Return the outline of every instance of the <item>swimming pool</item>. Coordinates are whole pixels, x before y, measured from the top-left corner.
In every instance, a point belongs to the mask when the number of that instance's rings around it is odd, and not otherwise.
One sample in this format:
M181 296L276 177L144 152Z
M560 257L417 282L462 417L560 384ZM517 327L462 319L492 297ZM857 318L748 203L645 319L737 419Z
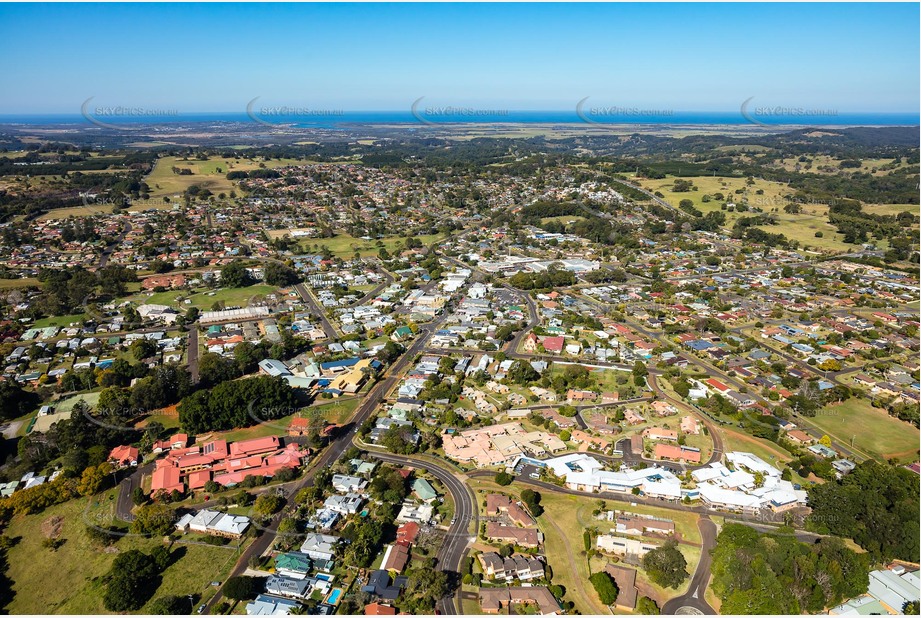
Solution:
M327 582L331 582L334 580L334 576L329 574L319 573L315 575L316 579Z
M336 605L342 593L342 589L338 588L334 588L331 592L326 602L331 605Z

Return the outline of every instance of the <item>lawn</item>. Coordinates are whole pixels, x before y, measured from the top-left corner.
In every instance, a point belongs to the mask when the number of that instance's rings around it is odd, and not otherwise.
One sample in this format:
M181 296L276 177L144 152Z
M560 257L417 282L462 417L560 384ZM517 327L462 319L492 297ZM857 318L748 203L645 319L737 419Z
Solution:
M160 415L151 415L145 418L138 426L141 427L145 426L153 422L159 422L165 429L177 428L180 426L179 419L177 415L158 414Z
M184 309L194 306L204 311L209 310L217 302L223 302L227 307L234 306L248 306L252 299L259 296L264 296L276 292L277 288L269 285L259 284L240 288L222 288L214 290L207 288L200 288L191 293L183 291L171 290L160 292L147 296L142 293L131 298L133 300L147 304L160 304L170 306L177 309ZM183 300L190 300L191 304L184 304Z
M50 428L52 424L60 420L69 419L74 406L78 401L82 400L92 408L96 406L98 402L101 389L94 392L88 392L73 396L55 403L54 404L54 413L36 418L35 424L32 427L30 431L47 432Z
M378 244L379 241L390 254L402 249L406 236L394 236L371 240L365 240L345 234L340 234L330 238L304 240L301 244L302 250L308 253L321 250L324 246L333 254L342 258L351 258L356 251L363 257L377 255L380 248ZM443 238L443 235L420 235L416 237L423 245L427 246Z
M287 428L294 416L293 414L284 417L259 423L250 427L223 432L212 432L213 439L223 439L232 442L270 436L278 436L285 435Z
M546 537L545 550L548 560L554 570L554 581L565 586L569 595L580 608L578 583L566 582L572 575L568 571L563 578L560 566L566 565L571 557L576 567L578 575L591 599L587 600L591 613L601 613L602 606L588 580L590 573L589 564L581 553L584 549L583 532L586 528L595 527L605 533L613 524L594 519L592 511L598 507L598 498L556 494L543 492L541 504L545 507L545 514L540 517L541 528ZM654 515L674 521L678 532L689 542L700 543L700 538L696 523L698 515L650 507L630 507L628 511ZM678 545L687 560L689 573L693 573L700 556L700 548L682 544ZM660 602L677 595L678 591L661 589L650 582L649 586L657 591ZM601 570L608 559L592 560L592 571ZM607 501L607 509L623 508L622 503ZM638 569L638 579L648 582L642 569ZM561 533L568 538L560 538Z
M741 433L723 426L719 430L723 438L725 451L729 452L733 451L750 452L779 469L783 467L782 464L791 460L792 456L785 450L770 441Z
M23 287L36 286L41 285L37 278L29 278L0 279L0 289L10 289Z
M309 409L309 413L322 415L327 421L333 424L340 425L345 424L352 415L358 406L361 400L358 396L350 398L314 406Z
M102 604L103 585L97 580L106 573L118 552L133 549L148 551L159 544L160 540L129 536L119 539L114 546L115 550L105 551L94 546L87 535L86 500L80 499L52 507L40 514L15 517L6 534L19 541L8 551L9 567L6 574L13 580L14 598L6 608L12 614L108 614ZM154 598L168 594L184 595L202 593L211 581L224 579L237 558L236 551L209 546L177 544L173 546L186 553L164 572L162 583ZM56 552L43 547L42 523L55 515L63 518L62 538L66 541ZM106 502L115 489L95 498ZM137 613L148 613L148 604Z
M54 316L40 319L35 321L31 326L34 328L44 328L50 326L66 327L73 323L80 323L87 318L85 313L81 313L79 314L75 314L60 316Z
M855 450L867 453L878 459L896 458L904 462L917 461L919 438L918 428L890 416L883 410L875 408L865 399L852 398L842 403L826 407L820 410L816 417L807 420L845 446L851 444L852 439Z

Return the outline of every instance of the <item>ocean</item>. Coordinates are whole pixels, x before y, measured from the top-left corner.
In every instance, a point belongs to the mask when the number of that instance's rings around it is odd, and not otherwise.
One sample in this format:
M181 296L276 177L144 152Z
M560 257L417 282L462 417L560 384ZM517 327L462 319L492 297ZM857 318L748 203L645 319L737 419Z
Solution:
M147 124L180 125L195 123L247 123L266 126L283 125L300 127L333 129L352 125L385 124L415 125L419 127L458 124L577 124L600 125L729 125L830 127L835 126L913 126L921 124L921 116L916 113L896 113L832 112L825 110L788 110L772 108L754 108L746 112L652 111L616 108L598 108L581 110L535 111L497 111L450 107L392 111L363 111L307 110L297 113L286 113L282 110L256 110L251 112L177 113L154 115L48 114L0 114L0 124L30 125L110 125Z

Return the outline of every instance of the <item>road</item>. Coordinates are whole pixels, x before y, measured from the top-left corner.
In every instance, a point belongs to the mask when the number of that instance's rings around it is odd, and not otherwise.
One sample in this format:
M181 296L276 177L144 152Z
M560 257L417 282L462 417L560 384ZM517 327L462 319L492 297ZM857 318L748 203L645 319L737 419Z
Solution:
M662 608L662 614L672 615L677 614L695 614L714 615L718 613L705 601L705 594L710 579L712 559L710 552L716 547L717 526L706 516L701 516L698 520L698 528L700 532L702 544L700 559L688 589L684 594L666 602Z
M462 478L458 478L454 473L427 460L420 460L410 457L378 452L369 452L370 455L385 462L425 469L443 483L454 500L455 509L454 522L449 528L444 543L438 553L438 569L453 574L455 579L459 578L461 563L471 542L475 540L479 525L478 509L474 497ZM463 613L458 600L453 595L441 600L438 605L440 614L455 615ZM472 521L474 525L474 533L470 533L469 528ZM460 581L455 581L458 586Z
M187 358L188 370L191 376L193 383L197 383L199 379L199 344L198 340L199 334L199 329L197 323L189 324L189 332L187 350Z
M132 510L134 506L133 497L133 493L136 488L141 486L143 476L151 474L154 467L154 461L145 465L139 467L130 475L120 482L116 505L116 517L123 521L129 522L133 521L133 515Z
M113 252L115 248L120 246L128 234L133 228L130 222L126 221L122 231L116 239L103 250L97 267L100 269L104 268L107 264L110 256Z
M328 340L336 341L338 335L337 331L326 315L325 311L317 302L311 293L300 283L293 286L298 295L310 306L312 312L319 320L322 328Z

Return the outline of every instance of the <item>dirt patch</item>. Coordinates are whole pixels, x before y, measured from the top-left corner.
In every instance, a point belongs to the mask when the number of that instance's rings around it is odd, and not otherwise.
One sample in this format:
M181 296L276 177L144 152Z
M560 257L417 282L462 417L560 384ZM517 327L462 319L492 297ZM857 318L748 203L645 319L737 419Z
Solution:
M42 534L49 539L56 539L60 537L63 529L64 518L61 516L54 516L45 520L41 525Z

